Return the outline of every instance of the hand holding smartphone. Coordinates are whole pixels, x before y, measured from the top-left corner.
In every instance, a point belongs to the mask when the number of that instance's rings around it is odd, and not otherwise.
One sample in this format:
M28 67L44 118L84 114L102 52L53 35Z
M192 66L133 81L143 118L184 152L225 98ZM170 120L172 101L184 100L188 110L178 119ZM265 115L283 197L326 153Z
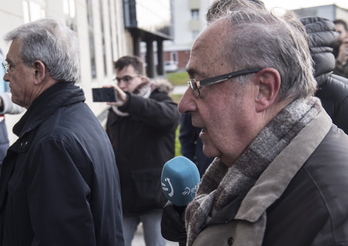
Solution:
M111 87L106 87L104 88L92 88L93 102L116 102L117 99L116 96L115 92L115 88Z

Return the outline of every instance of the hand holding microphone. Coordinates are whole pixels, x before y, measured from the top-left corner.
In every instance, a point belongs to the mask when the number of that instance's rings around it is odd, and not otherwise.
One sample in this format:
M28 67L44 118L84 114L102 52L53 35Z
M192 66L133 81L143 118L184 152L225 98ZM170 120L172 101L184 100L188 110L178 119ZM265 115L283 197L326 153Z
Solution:
M185 222L183 217L186 206L195 197L199 182L200 182L200 175L197 166L187 158L182 156L178 156L166 162L162 170L161 181L163 193L169 201L165 206L163 210L161 225L162 236L168 240L172 241L179 242L179 245L185 245L186 239L186 235Z
M168 200L172 202L175 206L180 207L186 206L194 198L200 181L200 177L198 169L196 165L191 161L187 158L182 156L178 156L168 161L164 166L162 170L161 180L162 188L164 194Z

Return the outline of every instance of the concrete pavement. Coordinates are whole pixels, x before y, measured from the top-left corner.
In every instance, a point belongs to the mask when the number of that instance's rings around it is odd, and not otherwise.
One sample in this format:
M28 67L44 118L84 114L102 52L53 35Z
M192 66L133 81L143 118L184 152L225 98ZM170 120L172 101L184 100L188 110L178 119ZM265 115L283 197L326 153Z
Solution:
M132 242L132 246L146 246L144 240L143 236L142 225L140 224ZM167 241L167 242L166 246L177 246L180 245L176 242Z

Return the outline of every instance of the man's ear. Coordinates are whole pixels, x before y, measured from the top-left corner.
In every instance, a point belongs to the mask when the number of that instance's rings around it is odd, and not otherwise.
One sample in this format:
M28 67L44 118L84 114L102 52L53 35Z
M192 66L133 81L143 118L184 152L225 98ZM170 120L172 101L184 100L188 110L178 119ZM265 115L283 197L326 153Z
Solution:
M255 99L257 112L260 112L265 110L271 106L276 100L277 96L278 96L281 84L281 79L280 75L278 71L272 68L266 68L258 72L257 76L258 90L257 98Z
M35 84L39 84L45 79L47 70L43 62L36 60L34 63L34 70Z

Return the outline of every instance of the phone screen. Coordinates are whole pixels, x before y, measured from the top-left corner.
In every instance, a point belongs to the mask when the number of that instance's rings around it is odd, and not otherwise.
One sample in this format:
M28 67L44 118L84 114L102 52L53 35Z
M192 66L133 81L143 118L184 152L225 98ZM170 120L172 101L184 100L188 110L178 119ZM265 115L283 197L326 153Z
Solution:
M116 102L116 100L115 89L111 87L107 88L92 88L93 101L96 102Z

